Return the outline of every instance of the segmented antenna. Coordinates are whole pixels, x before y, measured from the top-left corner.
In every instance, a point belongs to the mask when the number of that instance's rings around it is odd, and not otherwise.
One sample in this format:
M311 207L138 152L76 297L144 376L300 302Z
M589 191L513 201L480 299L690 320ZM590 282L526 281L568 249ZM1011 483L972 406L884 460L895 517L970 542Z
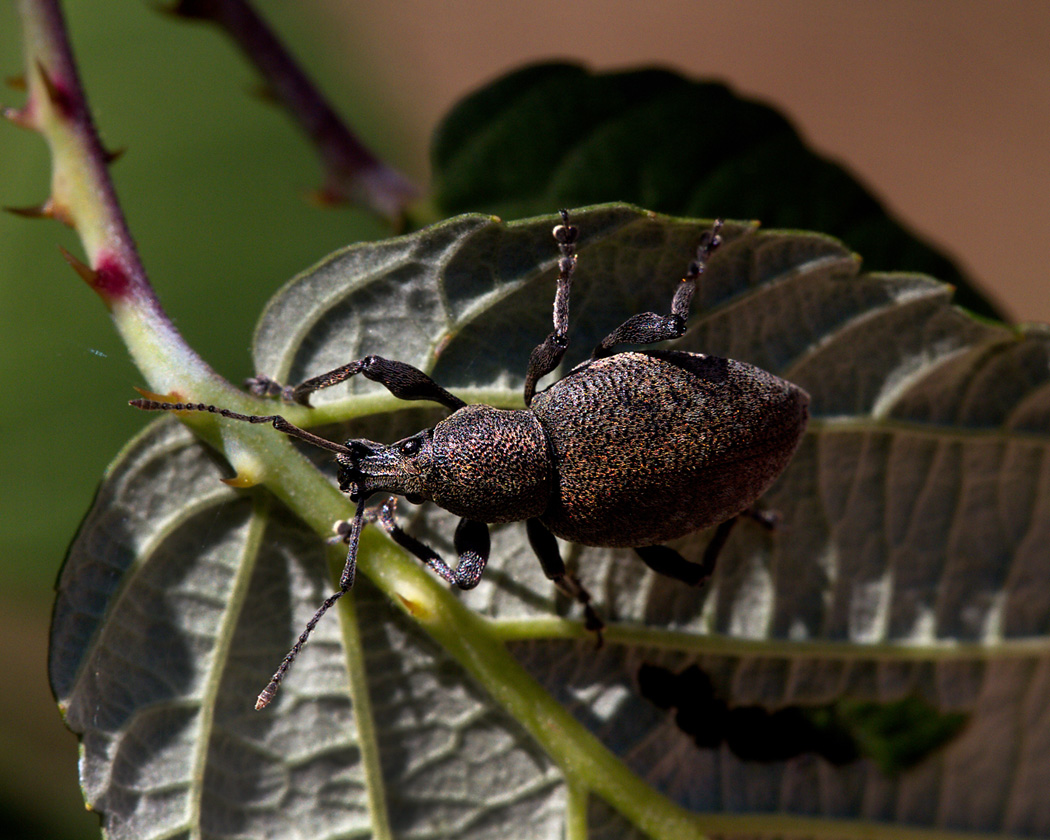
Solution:
M343 538L349 545L347 558L340 579L339 590L328 597L310 620L296 642L282 661L269 683L258 696L255 706L256 710L264 709L274 698L286 673L321 618L353 585L356 572L356 558L362 525L365 498L361 496L349 533ZM173 403L144 399L129 400L131 406L148 411L193 411L217 414L226 418L255 424L268 423L280 432L333 452L352 455L351 449L306 431L292 424L279 415L258 416L242 414L203 403ZM351 494L356 495L356 486Z
M235 420L243 421L253 424L269 423L277 430L287 435L301 439L317 447L341 454L352 454L352 450L348 447L313 434L292 424L280 415L272 415L262 416L241 414L227 409L221 409L215 406L201 403L176 403L162 402L149 399L137 399L129 401L129 405L147 411L189 411L211 413Z

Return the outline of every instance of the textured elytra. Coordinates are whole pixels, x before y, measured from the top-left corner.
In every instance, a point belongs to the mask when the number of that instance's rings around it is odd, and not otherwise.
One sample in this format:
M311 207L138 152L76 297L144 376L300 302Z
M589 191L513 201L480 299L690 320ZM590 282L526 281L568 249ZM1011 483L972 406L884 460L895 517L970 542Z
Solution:
M649 627L662 644L610 642L597 654L591 644L539 639L514 646L528 669L611 749L660 791L698 813L824 815L838 819L893 821L906 837L909 826L1045 837L1050 827L1045 791L1050 673L1046 655L1009 650L1018 637L1038 645L1050 626L1050 466L1050 341L1043 330L1011 331L974 321L951 307L948 289L923 277L860 275L858 261L831 239L732 227L699 292L689 332L677 348L752 362L809 391L814 418L790 467L764 499L784 516L781 532L738 525L709 589L695 590L652 574L628 551L563 546L612 628ZM567 800L562 772L461 668L361 580L354 594L362 653L382 760L378 769L364 765L357 747L361 725L347 691L348 649L338 621L321 624L274 708L260 716L249 709L260 685L330 586L318 538L274 507L257 511L217 481L229 472L169 423L152 428L114 467L63 573L54 633L53 685L85 737L84 779L112 837L148 836L207 825L218 835L252 834L342 836L368 825L366 784L378 773L395 837L454 830L464 837L554 836L565 827ZM508 407L517 406L528 352L550 328L551 218L508 227L472 216L427 233L338 254L275 298L261 331L258 369L294 380L371 351L419 365L446 387ZM635 689L636 670L647 661L679 672L697 661L733 702L770 708L847 696L890 700L915 692L940 708L970 713L968 729L922 765L892 780L864 760L837 771L811 756L766 765L699 748ZM686 255L705 226L613 206L576 214L582 233L568 368L628 314L665 307ZM461 600L487 617L527 620L574 610L555 599L517 524L494 528L491 565L481 585ZM372 383L353 383L329 399L349 422L332 436L394 441L440 419L416 406L365 417L347 395L371 393ZM404 525L449 556L454 519L433 506L399 508ZM623 838L635 831L614 808L591 800L592 835ZM937 662L933 644L970 640L985 646L957 662ZM838 642L853 659L794 653L793 640ZM716 656L695 652L712 631L731 649ZM902 644L901 655L863 656L872 641ZM695 559L707 540L702 533L674 544ZM120 659L120 675L100 684L94 670ZM168 723L188 706L192 720L174 739ZM403 335L382 332L384 306L390 309ZM265 526L264 540L250 540L251 524ZM222 600L246 580L248 594ZM156 564L173 551L178 565ZM769 645L761 656L747 641Z
M630 547L655 545L728 520L755 503L787 465L806 426L808 397L801 389L760 369L732 360L695 354L650 352L621 354L583 364L538 396L531 404L550 440L558 488L542 520L559 537L579 544Z

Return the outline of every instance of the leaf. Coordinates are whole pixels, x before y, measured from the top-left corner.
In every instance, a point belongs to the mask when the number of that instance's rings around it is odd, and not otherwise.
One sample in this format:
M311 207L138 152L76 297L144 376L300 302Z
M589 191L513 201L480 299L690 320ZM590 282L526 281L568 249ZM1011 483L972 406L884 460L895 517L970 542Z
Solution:
M509 219L551 212L555 208L623 200L677 216L758 219L767 227L817 230L838 237L864 256L869 269L926 272L957 286L957 302L982 315L1002 319L996 308L949 259L902 227L863 184L843 167L808 148L789 121L770 106L738 96L722 84L692 81L668 71L647 69L595 74L576 64L544 63L514 71L460 101L438 127L432 150L436 202L446 214L483 210Z
M652 574L627 551L563 546L610 626L600 652L579 625L578 608L557 598L527 547L521 524L495 527L491 565L477 590L453 594L371 528L361 542L362 581L319 626L271 708L256 714L253 698L333 583L328 565L342 562L318 537L335 493L286 493L281 475L312 471L293 459L280 465L274 487L295 515L260 488L237 492L217 482L229 469L173 421L156 422L131 443L111 469L62 569L52 633L51 680L67 721L83 740L82 782L110 837L347 836L549 837L588 816L592 837L681 837L709 833L760 836L907 836L924 829L1024 836L1050 833L1050 806L1043 781L1050 770L1050 570L1046 550L1050 533L1050 332L1041 328L1010 330L973 319L951 305L949 286L912 274L861 274L854 254L829 237L730 224L693 304L690 330L677 346L748 360L797 382L812 394L813 421L795 461L765 500L784 517L778 533L745 522L734 530L710 586L696 590ZM257 369L292 382L373 351L417 365L469 400L519 406L527 354L549 332L556 256L549 217L507 224L467 215L408 236L339 251L283 288L262 315L255 350ZM837 767L809 752L769 763L742 759L725 747L703 748L639 688L638 673L647 664L678 674L697 667L730 707L781 708L919 699L939 715L967 714L967 726L891 777L868 757ZM659 216L623 204L577 210L580 262L572 298L570 366L630 313L663 310L705 224ZM317 395L316 423L341 424L333 433L393 440L441 416L356 379ZM412 532L449 557L453 518L431 506L401 505L400 517ZM698 558L709 536L699 533L674 544L687 557ZM636 786L624 765L653 787Z

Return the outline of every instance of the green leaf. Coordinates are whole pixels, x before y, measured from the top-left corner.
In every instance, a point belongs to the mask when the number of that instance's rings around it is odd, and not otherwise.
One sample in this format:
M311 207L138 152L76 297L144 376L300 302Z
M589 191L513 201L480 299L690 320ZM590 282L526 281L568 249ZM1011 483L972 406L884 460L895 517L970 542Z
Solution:
M446 214L480 211L510 219L551 212L555 208L624 200L664 213L689 217L723 217L760 220L765 227L818 230L839 238L865 257L869 270L907 270L931 274L958 287L957 302L980 314L999 319L1003 317L950 260L901 226L871 192L840 165L815 153L802 140L791 124L772 107L739 97L722 84L693 82L671 72L648 69L593 74L577 64L536 64L506 75L458 103L437 129L432 152L436 202Z
M751 361L800 384L812 394L813 421L795 460L765 500L784 517L775 534L745 521L734 530L711 584L698 590L652 574L629 551L562 546L609 625L604 648L596 652L574 605L560 600L532 557L521 524L494 527L491 565L477 590L455 594L371 527L362 539L359 584L319 626L270 709L253 712L254 697L332 584L342 553L322 542L327 523L350 510L321 475L290 451L271 467L270 489L234 490L218 482L230 469L172 419L153 424L131 443L110 470L62 569L52 633L51 680L67 722L83 738L82 782L110 837L549 837L589 820L591 836L904 836L971 832L1018 836L1050 833L1046 710L1050 705L1050 457L1050 335L1045 329L1010 330L976 320L951 305L949 286L909 274L862 274L851 251L829 237L731 224L694 301L690 329L677 346ZM408 236L339 251L283 288L262 315L255 352L258 370L293 381L372 352L418 365L467 400L519 406L528 353L549 332L556 256L549 217L505 225L484 216L464 216ZM867 757L837 768L811 753L776 762L745 761L723 748L702 748L637 687L645 663L678 673L697 665L729 705L765 708L919 698L937 713L968 714L968 726L891 779ZM662 313L706 223L658 216L623 204L577 210L580 262L572 300L569 366L626 317L649 308ZM442 416L357 379L318 394L313 418L333 435L393 440ZM431 506L400 506L403 525L450 558L454 519ZM687 557L699 558L709 535L699 533L673 544Z

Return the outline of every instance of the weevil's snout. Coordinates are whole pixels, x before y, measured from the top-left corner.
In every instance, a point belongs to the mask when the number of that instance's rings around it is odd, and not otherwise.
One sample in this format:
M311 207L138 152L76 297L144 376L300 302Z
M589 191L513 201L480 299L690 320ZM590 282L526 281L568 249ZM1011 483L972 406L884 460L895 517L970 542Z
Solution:
M426 458L424 450L429 450L425 432L391 445L365 440L351 440L345 445L351 450L349 454L337 454L339 466L338 479L340 489L355 502L375 492L393 493L411 498L423 495L422 479Z

